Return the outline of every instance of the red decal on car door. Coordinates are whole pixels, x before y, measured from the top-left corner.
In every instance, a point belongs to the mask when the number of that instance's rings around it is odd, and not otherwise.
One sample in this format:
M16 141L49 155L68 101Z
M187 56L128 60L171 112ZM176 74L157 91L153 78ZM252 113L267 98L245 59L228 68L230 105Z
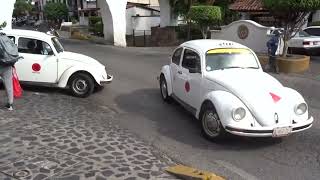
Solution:
M36 72L40 71L41 69L41 65L37 63L34 63L32 66L32 70Z
M186 92L189 92L190 90L190 83L187 81L185 84L185 88Z

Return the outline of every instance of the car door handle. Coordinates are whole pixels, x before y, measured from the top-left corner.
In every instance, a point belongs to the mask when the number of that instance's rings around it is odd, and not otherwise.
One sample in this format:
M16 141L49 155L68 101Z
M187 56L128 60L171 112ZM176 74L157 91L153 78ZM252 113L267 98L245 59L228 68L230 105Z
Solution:
M182 71L178 71L178 74L182 74Z

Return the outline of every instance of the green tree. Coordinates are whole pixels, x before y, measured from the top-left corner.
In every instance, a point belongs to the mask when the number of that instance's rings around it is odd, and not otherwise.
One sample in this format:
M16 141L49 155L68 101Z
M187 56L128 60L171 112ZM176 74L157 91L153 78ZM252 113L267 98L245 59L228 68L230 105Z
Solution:
M282 56L285 57L287 56L288 48L288 41L296 35L296 33L300 31L302 27L307 21L308 17L312 11L316 10L320 8L320 0L263 0L264 5L270 12L280 23L284 30L283 36L284 44L283 52Z
M48 2L45 6L44 9L44 13L47 19L57 21L55 20L59 20L66 19L68 15L68 10L67 6L63 3Z
M5 28L7 24L6 21L1 24L0 25L0 29Z
M238 12L230 10L228 6L234 2L234 0L215 0L214 5L221 7L222 19L222 24L228 24L239 19L240 16Z
M202 6L192 6L188 15L191 20L199 26L203 37L205 40L207 37L207 33L209 29L210 25L218 24L222 19L220 7L216 6L206 6L200 5Z
M15 4L14 5L13 16L15 17L19 17L27 15L30 11L31 12L33 7L30 2L29 2L25 0L16 0Z

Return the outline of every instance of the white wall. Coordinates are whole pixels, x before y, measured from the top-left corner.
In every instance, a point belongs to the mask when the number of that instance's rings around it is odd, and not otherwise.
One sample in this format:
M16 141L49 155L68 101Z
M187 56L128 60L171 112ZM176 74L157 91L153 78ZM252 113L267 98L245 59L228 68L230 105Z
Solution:
M161 23L160 25L161 27L172 26L176 26L177 24L177 17L174 16L172 12L172 10L170 6L169 0L159 0L160 8Z
M249 20L239 20L241 21L236 21L226 26L221 26L222 31L217 31L215 30L211 31L211 38L214 39L230 40L231 41L237 42L246 46L259 53L266 53L267 51L266 43L271 37L270 32L275 28L271 27L266 27L259 24L253 21ZM238 29L240 25L244 25L248 27L249 31L249 36L245 39L240 39L238 36Z
M1 23L5 22L7 23L7 27L6 25L5 29L11 29L12 27L12 17L13 11L15 0L5 0L6 2L1 4L0 9L1 14L0 19L0 24L3 24Z
M156 17L157 16L152 16L151 18L151 11L149 10L138 7L133 7L126 10L126 24L127 22L126 29L126 35L132 35L133 31L133 29L140 31L142 31L140 34L142 33L143 36L143 30L147 30L147 35L150 35L151 33L151 27L158 26L160 25L160 16ZM131 16L136 16L138 13L141 17L133 17ZM148 17L143 17L144 16L150 16ZM137 34L139 33L138 31Z

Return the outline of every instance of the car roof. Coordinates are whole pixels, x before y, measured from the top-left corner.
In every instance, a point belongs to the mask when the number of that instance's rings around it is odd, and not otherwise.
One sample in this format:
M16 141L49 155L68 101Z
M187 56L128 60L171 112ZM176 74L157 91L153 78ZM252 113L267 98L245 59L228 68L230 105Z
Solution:
M201 39L199 40L194 40L188 41L180 45L180 47L187 47L203 52L201 53L205 53L209 50L221 48L242 48L249 49L249 48L245 46L235 42L231 41L224 40L208 39Z
M320 28L320 26L309 26L305 28L304 29L316 28Z
M46 40L50 39L55 36L53 36L48 34L47 34L43 32L30 30L13 29L8 29L4 30L1 30L1 32L3 32L8 35L20 36L25 37L33 37L33 38Z

